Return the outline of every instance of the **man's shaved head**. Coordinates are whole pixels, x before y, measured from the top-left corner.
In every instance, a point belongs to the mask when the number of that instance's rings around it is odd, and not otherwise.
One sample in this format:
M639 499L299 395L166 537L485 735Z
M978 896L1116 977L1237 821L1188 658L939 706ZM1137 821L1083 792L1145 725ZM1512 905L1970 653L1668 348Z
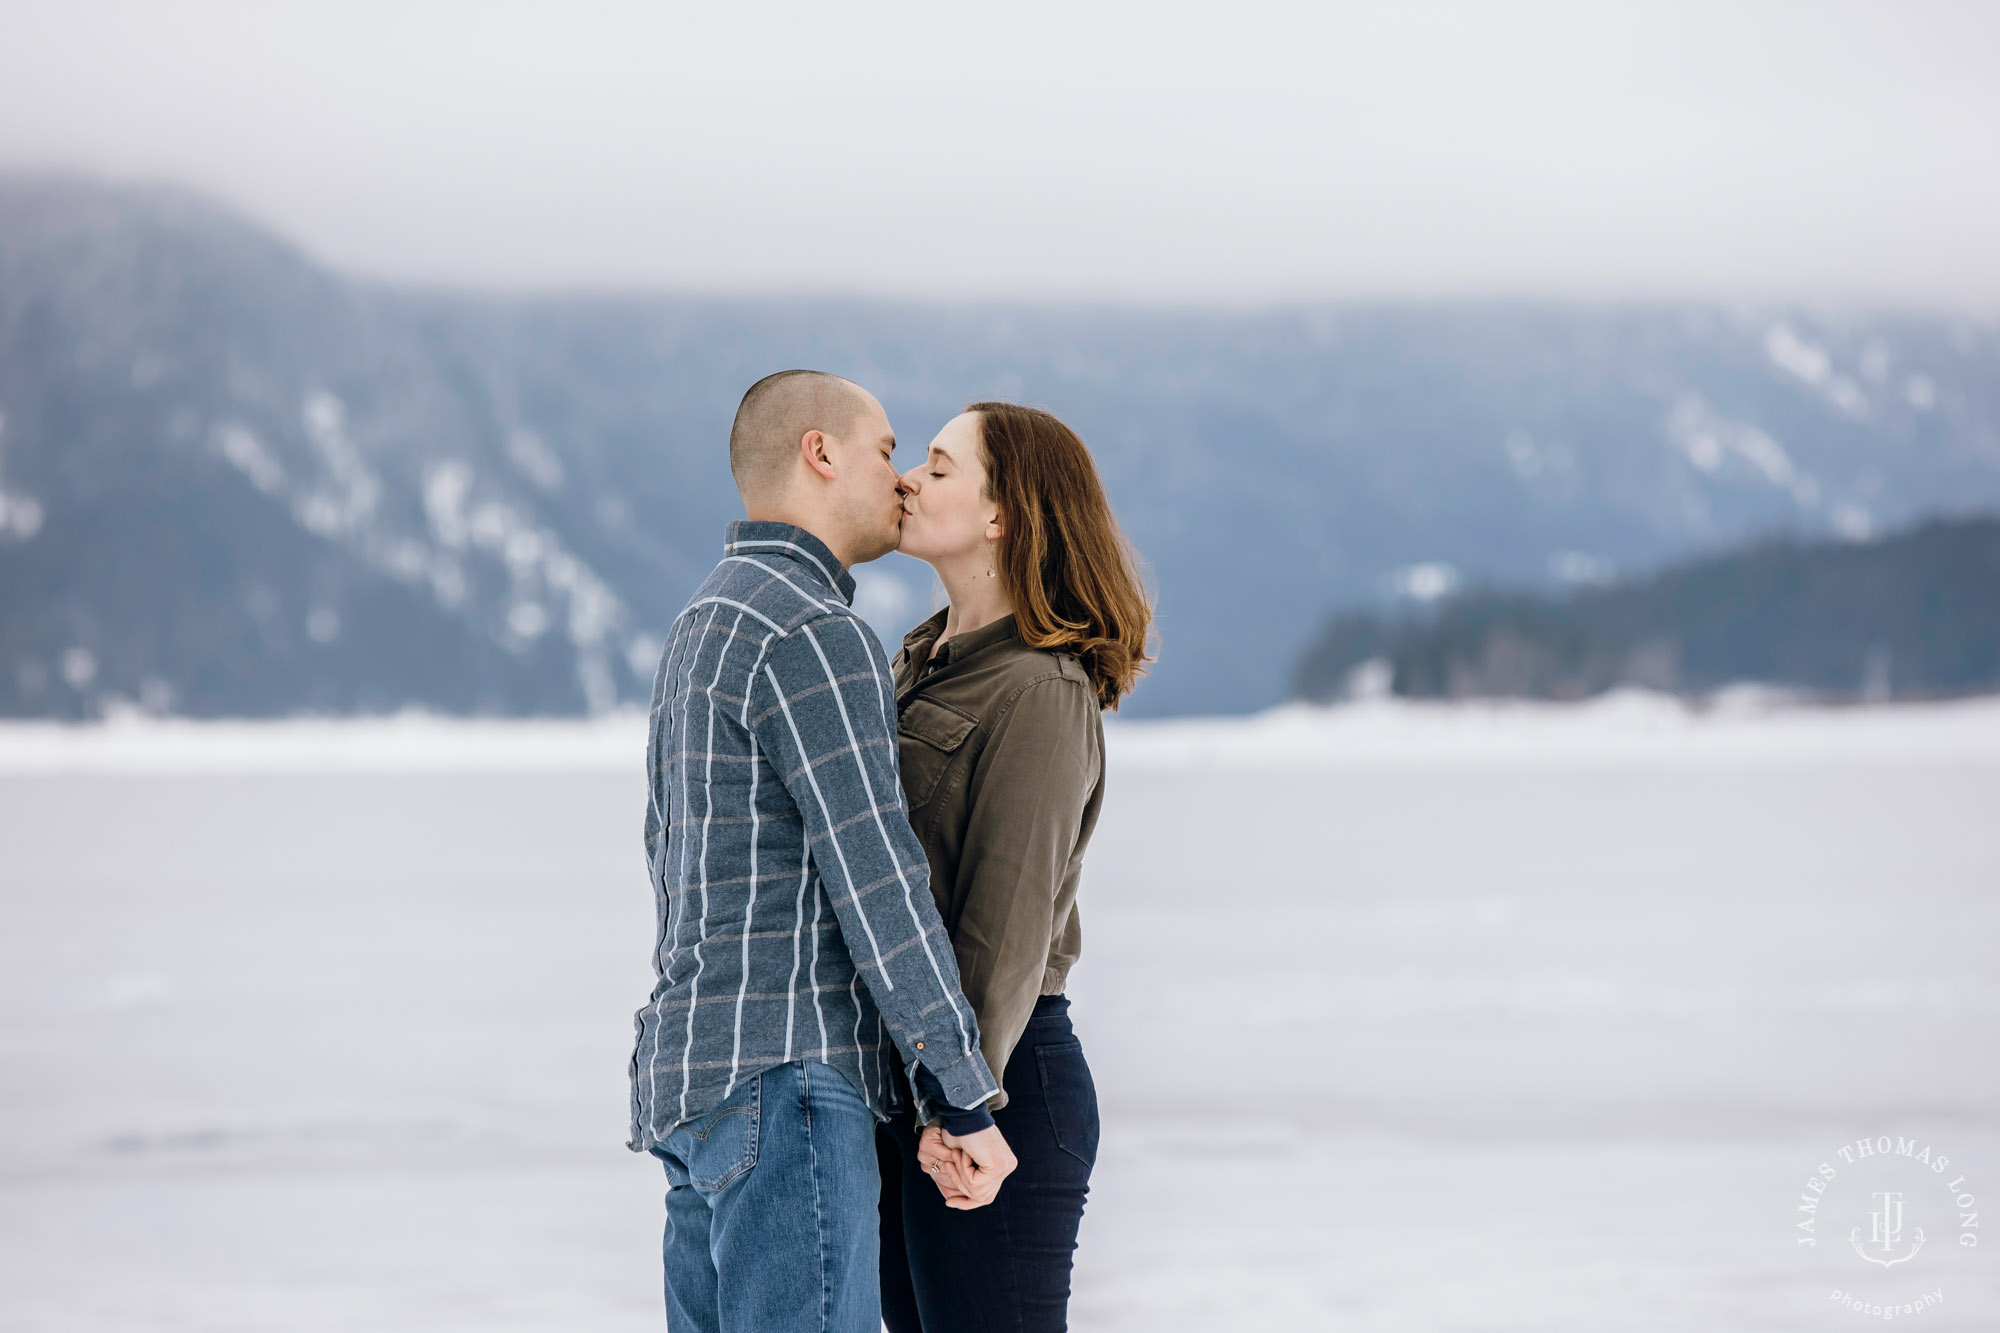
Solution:
M885 411L873 395L849 380L824 372L790 369L754 383L741 401L730 436L731 467L750 521L788 523L819 537L845 566L874 559L896 548L904 515L902 482L892 459L896 441Z
M847 379L822 371L788 370L769 375L752 385L739 404L730 435L730 464L735 481L746 500L782 494L797 464L801 439L808 431L817 430L830 437L844 438L873 401L866 391Z

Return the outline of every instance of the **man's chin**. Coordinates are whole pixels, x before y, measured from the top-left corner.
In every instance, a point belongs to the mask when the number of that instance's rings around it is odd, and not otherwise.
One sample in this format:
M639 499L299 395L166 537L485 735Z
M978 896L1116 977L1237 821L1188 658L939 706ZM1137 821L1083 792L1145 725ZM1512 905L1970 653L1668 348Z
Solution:
M900 527L883 533L879 544L872 550L860 554L855 563L869 563L899 549L900 541Z

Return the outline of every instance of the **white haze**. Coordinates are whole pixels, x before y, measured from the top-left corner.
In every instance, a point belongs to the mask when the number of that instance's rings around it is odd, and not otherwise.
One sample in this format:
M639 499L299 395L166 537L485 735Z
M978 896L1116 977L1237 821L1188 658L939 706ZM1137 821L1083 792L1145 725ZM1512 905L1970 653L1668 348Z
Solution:
M374 3L311 6L196 0L170 5L77 1L0 6L0 163L185 182L225 195L342 266L397 278L458 283L1235 302L1343 295L1676 295L1874 299L1991 308L2000 300L2000 173L1989 169L2000 116L2000 6L1959 3L1653 3L1098 5L1036 1L1003 6Z

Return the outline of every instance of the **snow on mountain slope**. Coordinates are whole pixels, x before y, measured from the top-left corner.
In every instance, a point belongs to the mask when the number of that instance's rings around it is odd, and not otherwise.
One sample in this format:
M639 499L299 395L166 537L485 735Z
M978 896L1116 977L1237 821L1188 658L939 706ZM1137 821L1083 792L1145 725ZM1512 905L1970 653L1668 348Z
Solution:
M1588 582L1780 528L1863 537L1932 509L2000 506L2000 329L1961 317L1676 305L1380 304L1233 312L893 305L850 300L471 295L401 289L345 279L213 203L177 192L0 177L0 714L84 718L124 704L204 716L429 709L493 714L586 712L644 699L658 639L738 511L722 446L741 389L771 369L811 364L851 375L878 391L907 445L919 445L968 399L1017 397L1061 411L1089 441L1159 591L1163 657L1131 704L1136 715L1249 711L1281 700L1296 655L1332 609L1471 584ZM929 573L895 557L870 571L868 605L887 635L922 614Z

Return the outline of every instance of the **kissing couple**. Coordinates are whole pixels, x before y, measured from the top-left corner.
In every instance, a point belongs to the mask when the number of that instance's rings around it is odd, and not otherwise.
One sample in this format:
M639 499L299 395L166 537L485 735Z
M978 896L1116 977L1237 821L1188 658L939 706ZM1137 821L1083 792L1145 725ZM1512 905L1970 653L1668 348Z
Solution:
M673 623L651 695L645 846L657 908L656 987L635 1020L631 1147L658 1157L669 1181L663 1251L668 1325L676 1333L898 1333L1065 1329L1072 1261L1100 1132L1096 1094L1063 990L1080 952L1078 873L1104 797L1103 709L1115 709L1146 666L1151 608L1086 446L1061 420L1030 406L977 402L942 428L914 468L898 473L893 429L875 396L837 375L796 369L762 378L744 394L729 437L730 464L748 519L729 525L722 558ZM852 608L854 567L897 549L932 565L950 604L908 633L893 661Z

